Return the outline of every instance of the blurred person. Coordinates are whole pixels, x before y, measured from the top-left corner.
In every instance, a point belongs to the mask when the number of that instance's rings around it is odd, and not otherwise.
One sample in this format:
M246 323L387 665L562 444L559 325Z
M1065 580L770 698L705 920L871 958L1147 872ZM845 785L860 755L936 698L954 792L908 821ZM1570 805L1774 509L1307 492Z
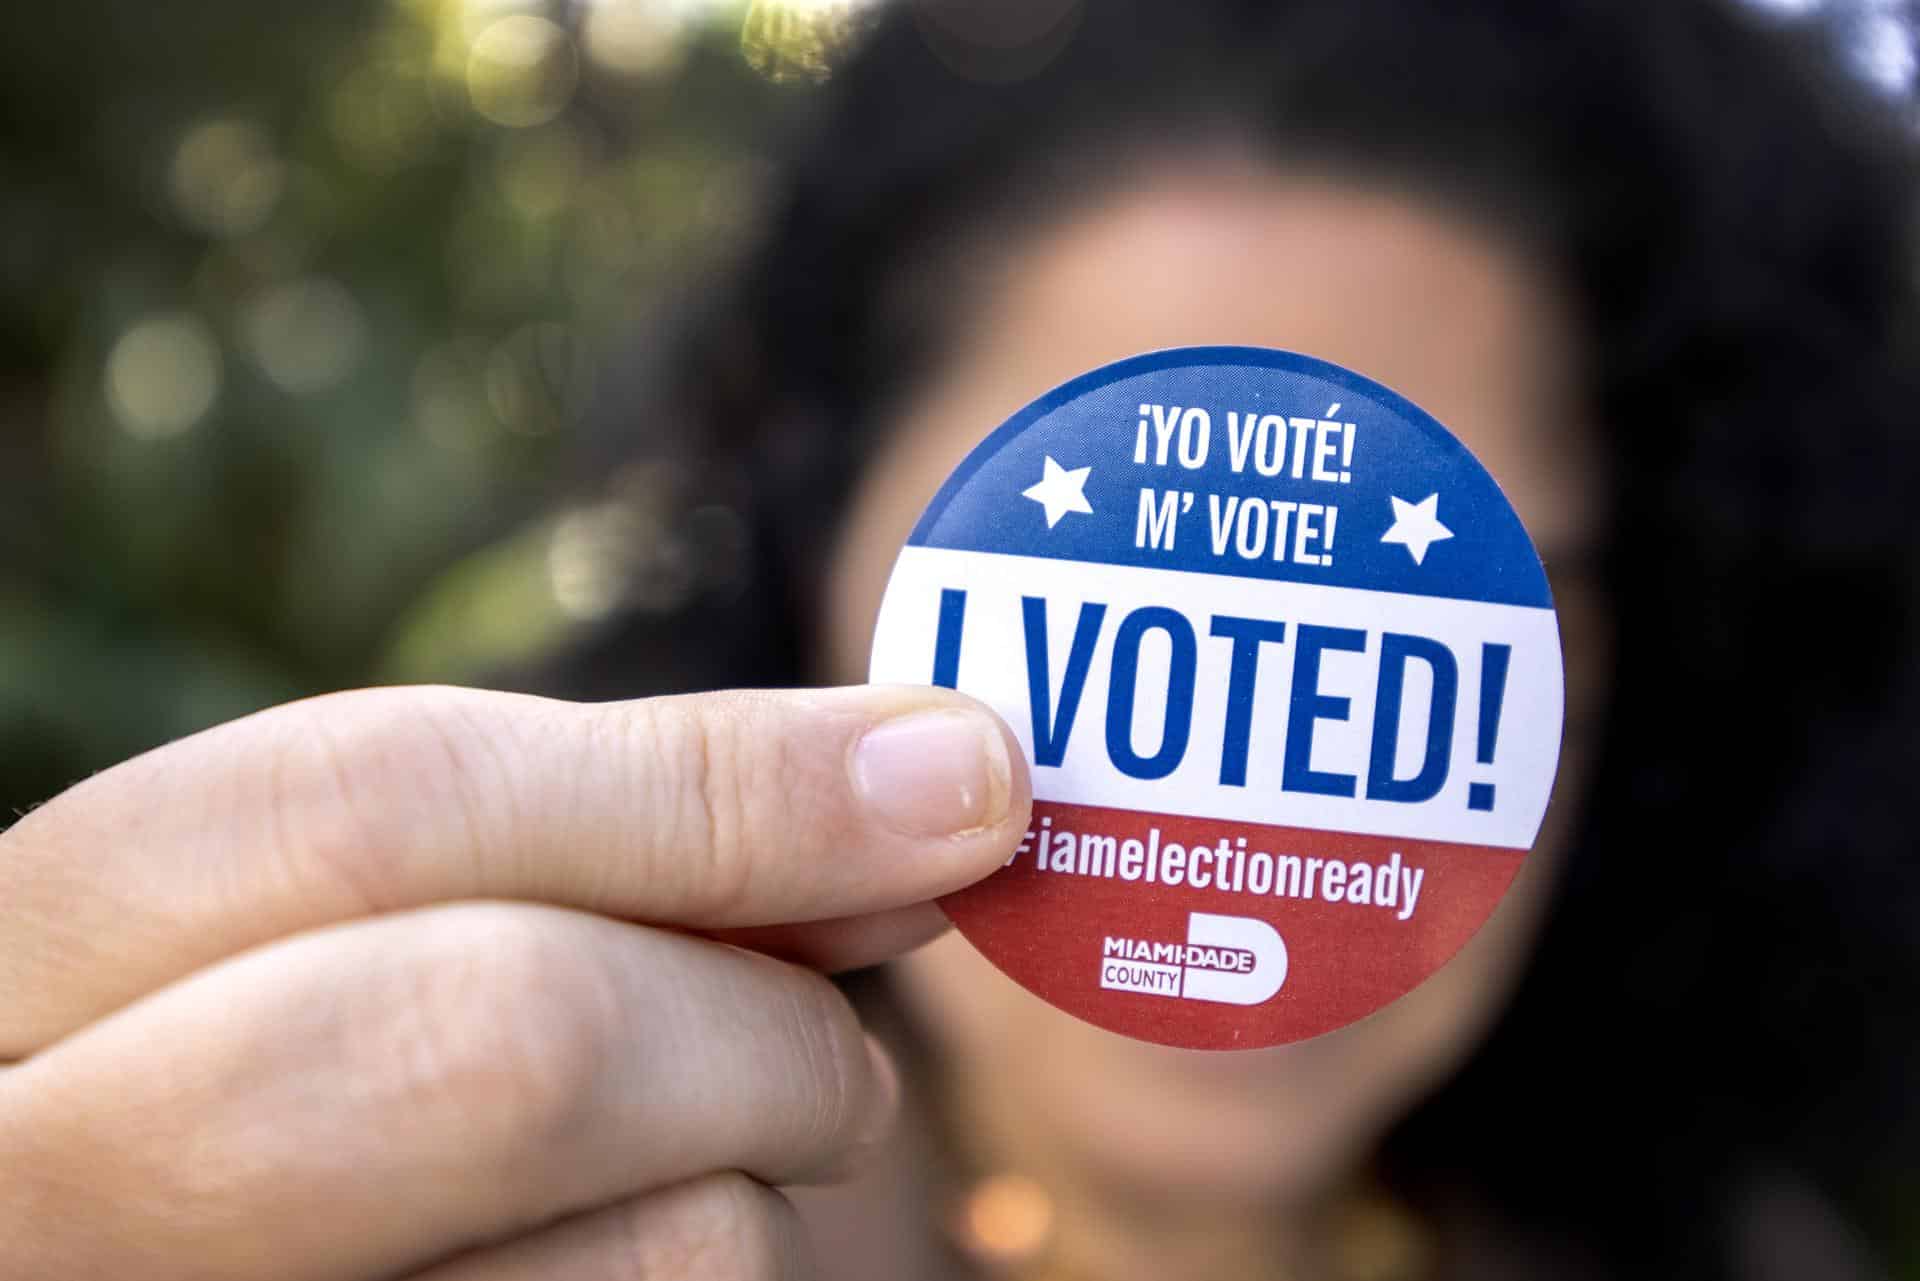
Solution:
M1666 4L1104 3L894 6L877 18L788 162L761 242L606 402L604 471L679 477L688 540L733 510L747 533L738 578L668 615L636 609L536 683L574 699L763 685L768 691L581 704L469 691L370 691L312 700L183 741L74 787L0 837L0 1152L0 1276L483 1278L803 1275L811 1249L783 1185L856 1175L837 1191L799 1193L825 1275L853 1277L1876 1277L1912 1187L1920 977L1912 803L1916 561L1911 133L1819 37L1710 0ZM861 687L874 612L898 545L949 469L1014 409L1073 374L1142 350L1211 342L1290 347L1345 364L1400 390L1451 427L1500 480L1544 554L1560 613L1570 704L1557 799L1526 872L1488 926L1433 980L1366 1021L1295 1047L1220 1056L1138 1044L1081 1025L1017 988L951 935L929 901L998 867L1025 827L1030 785L1012 735L956 693ZM912 952L880 978L849 983L885 1050L820 974Z

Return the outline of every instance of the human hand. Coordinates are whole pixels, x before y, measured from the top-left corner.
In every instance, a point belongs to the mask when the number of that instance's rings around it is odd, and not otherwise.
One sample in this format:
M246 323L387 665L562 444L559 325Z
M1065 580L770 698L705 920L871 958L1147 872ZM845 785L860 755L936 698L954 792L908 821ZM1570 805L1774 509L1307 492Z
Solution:
M451 688L357 691L277 708L167 746L80 783L0 834L0 1278L330 1281L788 1277L808 1268L792 1209L772 1186L844 1173L887 1130L898 1086L823 970L868 964L918 944L942 928L933 899L1002 864L1025 826L1031 792L1017 744L978 703L940 689L866 688L707 695L589 706Z

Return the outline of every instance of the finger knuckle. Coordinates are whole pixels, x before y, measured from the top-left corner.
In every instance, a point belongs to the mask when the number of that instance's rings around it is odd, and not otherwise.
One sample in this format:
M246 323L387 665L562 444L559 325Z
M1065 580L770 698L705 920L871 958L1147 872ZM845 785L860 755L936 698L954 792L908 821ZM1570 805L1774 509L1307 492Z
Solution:
M644 1221L630 1218L625 1253L627 1281L693 1281L764 1281L792 1276L804 1255L802 1230L796 1210L784 1195L738 1172L725 1172L707 1177L685 1191L664 1224L649 1215Z
M433 835L453 830L465 838L451 845L478 859L485 834L498 828L503 806L512 796L512 773L500 767L496 736L472 732L472 710L464 691L422 687L392 690L352 691L289 706L265 762L266 809L275 824L269 843L285 858L350 893L370 912L406 905L418 854L448 846Z
M595 1102L617 1004L609 974L586 952L570 945L538 916L506 907L474 906L459 911L458 928L446 931L415 972L413 1000L399 1004L393 1051L400 1064L395 1105L461 1133L468 1151L513 1165L544 1151L561 1150L596 1114Z
M645 759L635 773L649 781L659 856L653 883L672 887L675 897L714 919L730 919L754 900L758 878L754 808L777 802L776 769L784 747L777 739L760 739L743 725L745 712L738 700L714 696L656 701L640 705L628 731Z
M793 970L781 1008L796 1078L811 1106L792 1112L793 1140L811 1151L837 1147L859 1128L871 1103L872 1077L864 1033L847 998L832 982L810 971Z

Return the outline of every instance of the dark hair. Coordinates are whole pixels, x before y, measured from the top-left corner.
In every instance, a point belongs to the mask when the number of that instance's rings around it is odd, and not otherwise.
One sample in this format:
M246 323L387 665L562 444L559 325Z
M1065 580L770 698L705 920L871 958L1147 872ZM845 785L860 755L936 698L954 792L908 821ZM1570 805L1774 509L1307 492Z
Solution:
M1066 7L1014 68L936 5L895 6L877 20L788 155L771 220L736 278L684 324L666 368L638 375L617 434L633 450L632 405L679 427L700 498L743 513L752 538L743 577L665 617L632 613L575 660L555 689L586 696L810 678L821 563L881 407L922 372L940 344L943 251L960 229L1048 215L1141 144L1218 128L1286 156L1323 153L1468 204L1528 238L1559 267L1590 337L1591 407L1602 428L1613 523L1600 570L1618 629L1615 674L1598 766L1552 917L1508 1012L1470 1063L1389 1136L1383 1168L1411 1199L1471 1206L1635 1275L1745 1275L1779 1207L1840 1206L1851 1224L1890 1233L1914 1197L1915 1088L1920 1085L1920 871L1915 861L1920 448L1915 442L1914 150L1903 106L1850 75L1830 28L1700 1L1628 5L1615 0L1102 1Z

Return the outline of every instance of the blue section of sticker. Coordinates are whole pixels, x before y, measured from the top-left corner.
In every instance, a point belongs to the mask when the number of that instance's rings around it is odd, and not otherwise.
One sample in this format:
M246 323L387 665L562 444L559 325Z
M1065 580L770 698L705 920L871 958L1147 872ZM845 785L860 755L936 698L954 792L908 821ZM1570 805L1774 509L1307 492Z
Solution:
M1246 347L1192 347L1140 355L1094 370L1048 393L1006 421L953 473L920 520L908 545L1153 568L1545 608L1552 604L1546 577L1523 526L1489 474L1455 438L1421 408L1370 379L1309 355Z

